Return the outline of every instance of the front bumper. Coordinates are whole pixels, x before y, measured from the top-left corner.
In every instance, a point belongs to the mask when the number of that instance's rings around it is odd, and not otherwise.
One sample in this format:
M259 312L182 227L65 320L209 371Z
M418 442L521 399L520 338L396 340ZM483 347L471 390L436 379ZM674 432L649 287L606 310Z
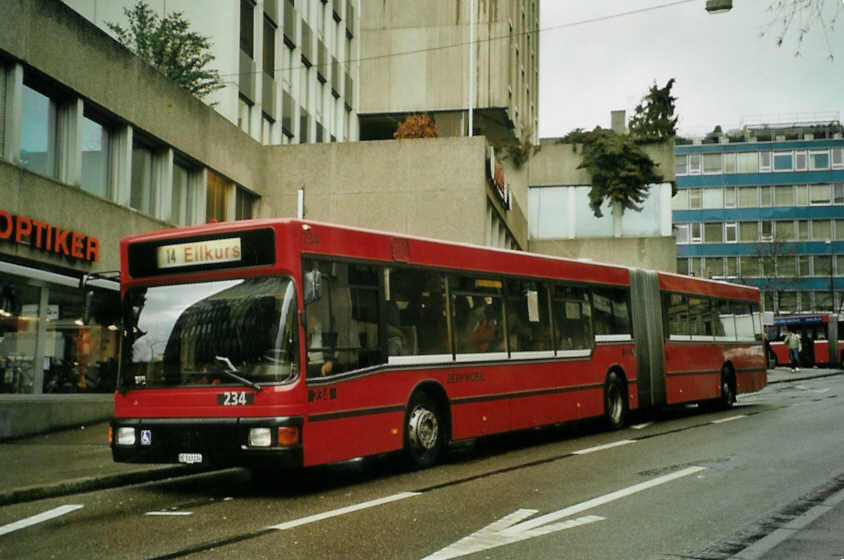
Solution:
M304 463L301 441L302 417L280 417L258 418L142 418L112 419L111 426L115 437L111 445L114 462L141 463L188 463L209 466L229 466L299 468ZM257 427L270 428L274 438L270 447L249 447L248 442L249 429ZM276 429L281 427L295 427L299 430L300 441L297 445L279 446L275 437ZM135 434L134 443L130 445L118 444L117 434L120 428L132 428Z

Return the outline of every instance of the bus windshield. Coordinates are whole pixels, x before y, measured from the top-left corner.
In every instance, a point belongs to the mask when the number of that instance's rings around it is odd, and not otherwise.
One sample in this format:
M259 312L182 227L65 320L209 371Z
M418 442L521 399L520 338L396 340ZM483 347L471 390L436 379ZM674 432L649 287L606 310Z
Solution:
M278 383L292 380L298 375L297 344L297 314L295 285L291 279L282 277L257 277L244 279L138 288L129 290L124 299L124 329L120 389L185 385L203 385L238 384L238 377L251 383ZM233 377L226 372L237 372Z

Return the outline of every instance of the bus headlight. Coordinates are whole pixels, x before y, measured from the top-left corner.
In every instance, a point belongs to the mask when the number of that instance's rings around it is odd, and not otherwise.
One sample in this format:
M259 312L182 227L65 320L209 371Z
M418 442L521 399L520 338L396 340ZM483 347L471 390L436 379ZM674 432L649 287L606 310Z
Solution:
M135 445L136 439L136 433L135 428L131 427L118 427L117 432L117 444L123 446L131 446Z
M249 429L248 442L249 447L270 447L272 443L271 431L270 428L253 428Z

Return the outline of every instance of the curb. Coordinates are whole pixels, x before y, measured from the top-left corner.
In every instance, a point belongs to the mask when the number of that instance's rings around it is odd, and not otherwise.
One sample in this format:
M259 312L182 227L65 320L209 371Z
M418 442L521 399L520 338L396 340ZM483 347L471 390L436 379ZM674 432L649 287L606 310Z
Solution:
M165 479L192 475L208 470L200 467L179 466L177 466L96 477L86 477L67 480L52 484L23 487L0 493L0 506L13 504L80 493Z
M840 375L844 374L844 370L837 371L826 373L820 373L812 375L804 375L800 376L798 373L796 377L789 377L784 379L776 380L768 380L767 385L771 385L780 383L800 381L822 378Z

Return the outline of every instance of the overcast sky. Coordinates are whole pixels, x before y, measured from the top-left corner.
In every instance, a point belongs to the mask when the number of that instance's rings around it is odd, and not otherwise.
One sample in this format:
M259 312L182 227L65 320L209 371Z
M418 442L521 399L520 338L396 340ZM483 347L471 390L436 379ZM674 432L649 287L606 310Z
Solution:
M576 128L609 127L611 109L626 109L628 118L654 81L661 87L672 77L677 80L671 92L676 98L679 134L700 137L719 123L727 131L751 120L770 122L791 119L795 113L830 113L844 119L844 10L840 5L844 0L826 0L829 15L838 11L840 22L828 36L830 48L817 28L804 41L796 58L794 35L787 36L782 48L775 44L776 27L769 26L772 16L767 9L772 0L733 0L734 6L730 13L710 15L705 11L705 0L690 0L682 4L674 0L540 0L540 48L539 137L559 137ZM579 24L584 21L667 4L677 4L632 15ZM767 30L770 34L760 38L760 32ZM831 48L834 60L828 60Z

